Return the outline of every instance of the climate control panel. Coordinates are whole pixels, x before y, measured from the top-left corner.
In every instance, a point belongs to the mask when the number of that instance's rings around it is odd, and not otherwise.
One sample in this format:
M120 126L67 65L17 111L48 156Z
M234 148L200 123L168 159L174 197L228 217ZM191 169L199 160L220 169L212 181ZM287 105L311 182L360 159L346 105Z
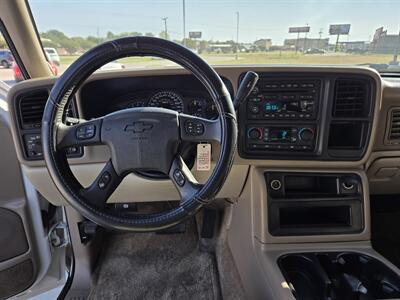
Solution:
M292 126L268 126L257 124L249 124L247 127L245 139L245 147L247 151L273 151L277 150L296 151L312 151L315 149L316 129L314 125L310 125L302 126L304 125Z

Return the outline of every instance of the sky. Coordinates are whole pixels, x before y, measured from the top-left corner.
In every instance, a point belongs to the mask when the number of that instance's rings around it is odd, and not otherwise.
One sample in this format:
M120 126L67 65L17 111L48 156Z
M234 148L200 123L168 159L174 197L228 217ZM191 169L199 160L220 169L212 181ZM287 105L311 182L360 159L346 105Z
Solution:
M186 0L186 35L190 31L202 31L202 39L225 40L231 39L236 40L236 12L239 12L239 42L252 42L260 38L271 38L273 44L282 45L285 38L295 38L297 34L288 34L288 28L292 26L310 26L311 30L307 37L317 38L322 30L322 37L329 37L329 24L351 24L350 35L346 37L340 37L342 41L370 40L378 27L383 26L387 29L389 34L398 34L400 27L400 0L285 0L249 0L245 1L207 0ZM172 39L183 39L183 0L82 0L29 0L39 32L55 29L62 31L69 36L105 36L108 31L115 33L136 31L141 32L152 32L157 35L164 29L164 22L162 18L167 17L168 33ZM336 37L330 37L332 43Z

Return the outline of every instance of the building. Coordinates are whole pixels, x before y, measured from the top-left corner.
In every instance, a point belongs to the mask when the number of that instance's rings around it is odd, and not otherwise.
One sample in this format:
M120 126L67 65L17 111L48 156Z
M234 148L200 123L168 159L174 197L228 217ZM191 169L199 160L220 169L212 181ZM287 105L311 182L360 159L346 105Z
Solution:
M255 41L254 44L258 49L262 51L266 51L270 50L270 49L272 45L272 40L270 39L259 39Z
M374 36L369 48L371 52L382 54L392 54L399 53L400 51L400 33L398 34L387 34L387 30L383 30L383 27L381 27L376 30Z
M390 54L399 53L400 49L400 36L398 35L386 35L381 37L377 40L371 45L372 51L372 52L376 53L385 54Z
M285 39L284 42L284 46L285 48L294 49L296 48L296 43L298 49L302 49L304 50L312 48L322 49L327 50L328 48L329 42L329 38L320 39L318 38L300 38L298 39Z

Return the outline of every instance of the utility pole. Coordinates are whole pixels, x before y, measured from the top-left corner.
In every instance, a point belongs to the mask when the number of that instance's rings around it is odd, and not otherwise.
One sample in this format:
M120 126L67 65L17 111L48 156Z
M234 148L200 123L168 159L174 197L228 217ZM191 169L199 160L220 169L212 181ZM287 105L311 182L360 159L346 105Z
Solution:
M165 17L161 19L164 21L164 27L165 39L169 40L167 39L169 39L168 36L167 21L168 17Z
M236 60L238 60L239 48L239 12L236 12L237 19L236 34Z
M186 23L185 14L186 16L185 9L185 0L183 0L183 45L186 46Z
M321 42L323 30L324 29L320 28L319 35L318 48L321 49Z
M100 44L100 29L101 28L97 27L97 33L96 31L97 37L97 44Z
M303 46L303 54L307 49L307 40L308 32L305 32L305 36ZM308 23L307 22L306 26L310 25Z

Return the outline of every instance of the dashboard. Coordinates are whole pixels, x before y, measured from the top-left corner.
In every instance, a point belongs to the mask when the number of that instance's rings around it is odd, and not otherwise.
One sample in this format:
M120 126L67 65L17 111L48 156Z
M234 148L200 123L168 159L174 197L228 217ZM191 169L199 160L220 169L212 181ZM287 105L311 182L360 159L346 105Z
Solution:
M392 181L385 177L387 169L381 170L381 166L393 170L393 157L399 157L400 144L396 138L392 124L399 114L400 82L381 78L379 74L370 69L359 67L300 67L231 66L215 68L223 80L232 98L244 74L250 70L257 72L261 78L252 93L237 111L239 135L237 152L231 172L218 197L237 197L242 190L250 168L286 169L302 171L309 168L338 171L370 168L374 172L370 177L380 186L387 190ZM207 91L197 79L180 68L154 70L130 70L95 73L77 92L69 107L67 117L90 119L105 115L114 111L133 107L152 106L171 108L177 111L212 119L216 117L215 108ZM42 112L55 79L42 79L22 82L11 89L8 96L12 132L19 158L25 171L35 186L46 198L53 199L56 205L60 203L60 196L50 178L44 163L41 148L40 128ZM156 180L137 174L129 175L109 201L115 202L175 200L179 198L171 182L162 178ZM72 170L83 183L89 183L97 176L97 172L111 156L106 146L91 146L80 149L69 149L69 161ZM187 158L195 176L201 182L208 178L209 171L197 171L194 162L197 145L187 145ZM212 146L212 165L218 158L218 146ZM147 189L159 190L158 196L148 198ZM134 190L136 197L131 199Z

